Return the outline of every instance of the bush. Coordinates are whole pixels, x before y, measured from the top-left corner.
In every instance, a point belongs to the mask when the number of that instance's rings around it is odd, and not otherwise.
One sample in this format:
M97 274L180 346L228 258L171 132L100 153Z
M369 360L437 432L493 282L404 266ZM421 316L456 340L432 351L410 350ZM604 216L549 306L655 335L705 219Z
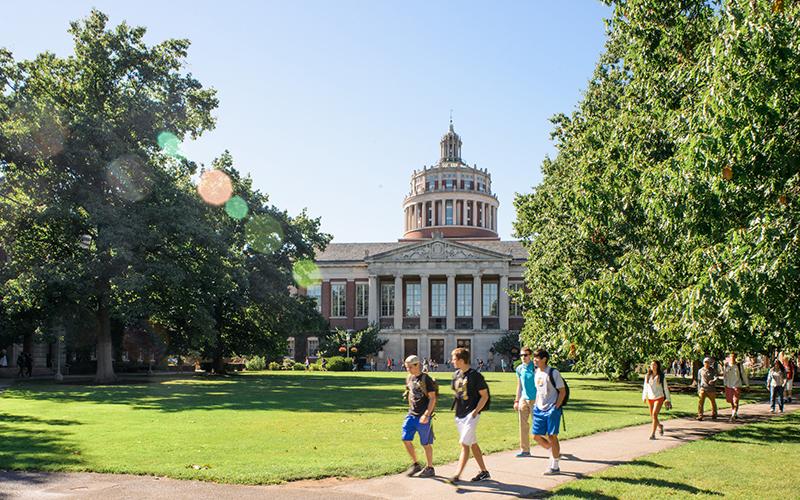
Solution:
M517 359L519 360L514 361L512 366L515 371L517 367L521 364L522 364L522 360L521 359Z
M273 371L277 371L281 370L282 366L280 363L274 361L269 363L269 370Z
M260 371L265 369L267 365L265 357L261 356L254 356L245 362L245 367L247 371Z
M305 369L305 365L302 363L297 362L293 364L292 369L292 370L297 371L304 371Z
M321 371L321 365L315 363L309 365L309 371Z
M282 364L282 369L287 370L292 370L295 363L294 359L289 358L284 358Z
M352 370L352 362L351 358L346 358L338 356L334 356L327 359L327 371L348 371Z

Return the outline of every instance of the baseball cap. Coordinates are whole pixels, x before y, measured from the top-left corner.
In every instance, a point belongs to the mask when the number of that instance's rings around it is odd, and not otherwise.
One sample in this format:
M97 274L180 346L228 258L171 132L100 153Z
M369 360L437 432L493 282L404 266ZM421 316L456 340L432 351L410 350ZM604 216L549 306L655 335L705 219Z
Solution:
M410 355L405 359L405 363L412 364L412 365L419 364L420 362L419 358L415 355Z
M703 361L703 363L707 363L705 362L711 363L712 361L713 360L709 357L705 357Z

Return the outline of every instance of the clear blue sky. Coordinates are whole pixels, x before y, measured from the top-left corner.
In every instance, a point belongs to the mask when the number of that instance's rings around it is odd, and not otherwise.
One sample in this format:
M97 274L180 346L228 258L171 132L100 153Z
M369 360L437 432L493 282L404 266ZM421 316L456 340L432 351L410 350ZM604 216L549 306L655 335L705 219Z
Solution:
M490 170L500 203L499 226L501 239L511 239L514 192L527 192L541 180L540 165L545 155L554 155L549 118L557 112L571 113L585 88L604 43L604 20L611 11L596 0L492 2L353 0L241 2L177 1L25 1L6 2L0 44L22 59L47 50L66 56L72 49L67 25L96 7L108 14L113 25L123 21L147 27L150 44L169 38L189 38L192 42L186 67L205 85L219 90L218 128L182 148L192 159L206 164L226 149L231 150L239 170L252 174L256 187L267 193L274 204L294 214L307 207L311 215L322 217L322 228L338 242L394 241L402 235L402 199L408 193L411 170L437 162L439 137L447 130L449 111L453 109L455 129L462 136L464 161Z

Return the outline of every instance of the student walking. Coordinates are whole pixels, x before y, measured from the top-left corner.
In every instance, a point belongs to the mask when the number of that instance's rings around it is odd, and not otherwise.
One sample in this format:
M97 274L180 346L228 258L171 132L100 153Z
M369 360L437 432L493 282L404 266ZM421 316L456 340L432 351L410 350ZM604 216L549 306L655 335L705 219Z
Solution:
M732 413L729 421L733 423L738 416L739 405L742 387L749 386L749 379L746 370L744 370L742 363L738 361L736 353L732 352L730 355L729 362L725 364L723 371L723 377L725 389L725 397L727 402L731 404Z
M771 412L774 413L776 408L776 403L779 403L780 412L783 413L784 409L784 390L786 382L786 371L781 361L777 359L767 375L766 383L770 394L770 400Z
M435 473L433 466L433 456L432 447L434 440L434 434L431 421L437 401L436 385L432 378L421 370L419 358L413 354L405 359L405 368L408 374L406 381L406 392L409 405L409 409L402 426L402 441L413 463L407 472L408 477L419 473L418 477L433 477ZM413 442L414 436L418 433L424 451L426 460L426 467L424 468L419 464Z
M671 409L671 399L669 389L665 379L665 374L662 369L660 361L657 360L652 362L645 376L642 395L642 400L647 402L649 408L652 424L651 433L649 439L656 440L656 430L662 437L664 433L663 426L659 421L658 416L661 410L662 406L666 406L667 410Z
M702 421L704 417L704 404L706 399L710 400L712 408L712 420L716 420L718 413L716 401L716 383L719 378L717 373L712 366L712 360L709 356L703 359L703 367L698 372L697 378L698 396L699 398L697 420Z
M532 349L528 347L523 347L521 354L522 363L516 368L517 381L516 388L516 395L514 403L514 410L518 412L520 443L520 452L515 456L520 457L530 457L530 435L531 425L529 422L536 397L535 372L535 367L532 358Z
M24 377L25 372L26 358L23 352L20 352L17 358L16 363L17 361L18 371L17 376L20 377Z
M457 484L472 452L481 472L470 480L476 482L490 479L490 475L484 463L482 452L478 444L477 433L477 427L480 420L480 414L489 402L489 389L484 377L476 370L471 368L469 351L463 347L452 350L451 361L456 370L453 375L451 386L454 392L455 423L458 431L461 450L456 474L447 481L452 484Z
M538 349L533 354L536 367L535 379L536 395L534 408L532 433L536 442L541 446L551 452L551 457L548 468L545 472L546 475L560 473L559 461L560 457L560 445L558 438L562 410L561 406L566 396L566 386L560 373L554 368L548 366L549 354L545 349Z
M795 373L794 359L790 356L785 356L783 364L786 374L786 383L784 393L784 398L787 403L792 403L792 397L793 381Z

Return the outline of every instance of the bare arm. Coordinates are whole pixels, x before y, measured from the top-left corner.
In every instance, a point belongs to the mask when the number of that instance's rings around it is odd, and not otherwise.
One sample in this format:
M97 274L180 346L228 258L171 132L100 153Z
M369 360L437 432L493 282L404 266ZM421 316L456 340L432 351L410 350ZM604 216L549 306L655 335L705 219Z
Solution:
M480 398L476 407L474 411L473 409L472 416L473 418L477 416L484 407L488 401L489 397L488 389L480 389L479 392Z
M421 424L426 424L430 418L433 414L435 407L437 403L437 397L435 391L430 391L432 392L428 392L429 403L427 408L423 415L421 416L420 421Z

